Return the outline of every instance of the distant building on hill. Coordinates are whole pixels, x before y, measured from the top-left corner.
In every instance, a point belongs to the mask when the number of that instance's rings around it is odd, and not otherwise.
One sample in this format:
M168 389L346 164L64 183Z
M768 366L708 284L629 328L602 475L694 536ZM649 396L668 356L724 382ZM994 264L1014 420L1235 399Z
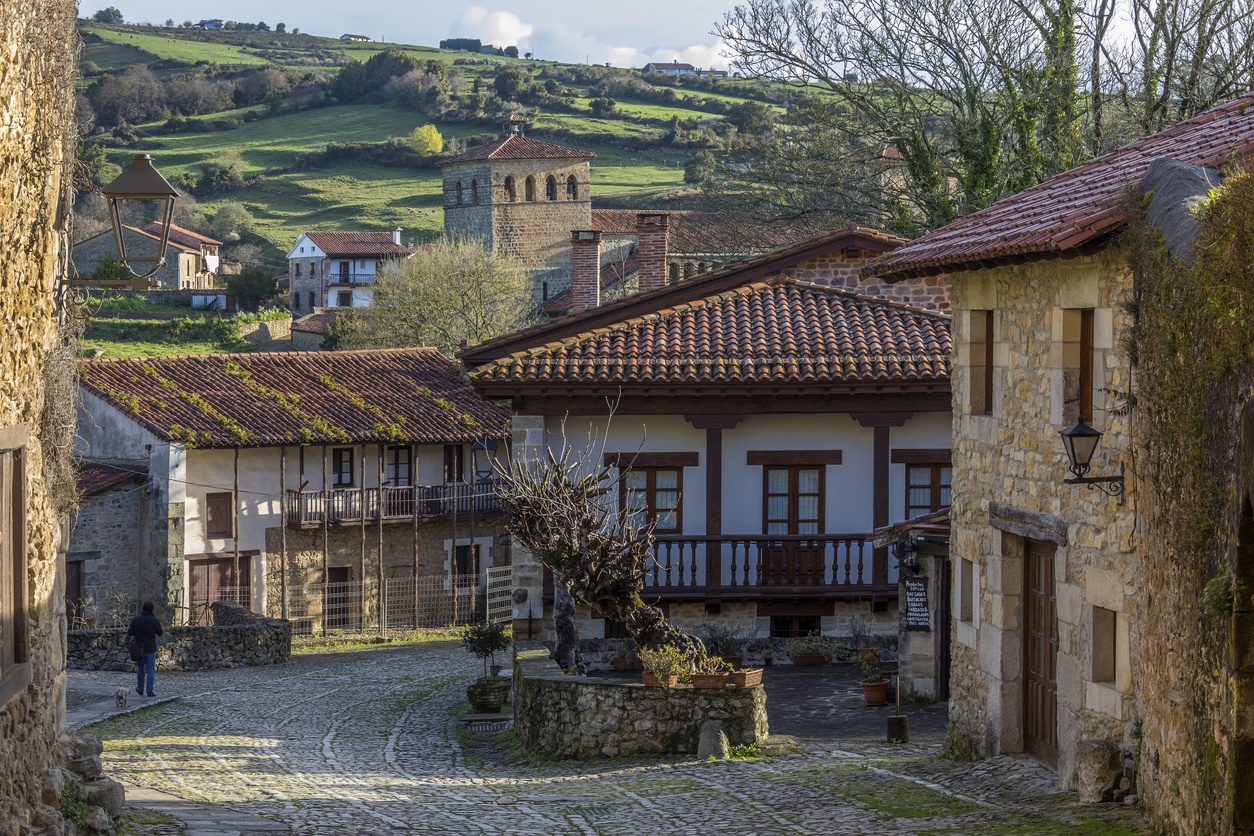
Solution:
M169 234L165 265L146 281L157 290L200 290L213 288L222 267L219 251L222 242L172 224ZM117 247L111 229L78 243L72 249L71 278L91 278L101 261L111 256L117 258ZM136 252L154 253L160 236L160 225L155 222L142 227L124 226L128 253L133 246Z
M647 73L660 73L670 75L693 75L698 73L698 69L693 65L688 63L674 62L665 63L657 62L652 62L647 64L643 67L643 71Z
M287 255L290 280L290 306L294 317L315 312L315 308L344 308L368 306L372 303L376 279L386 261L411 257L414 248L401 244L401 228L389 232L308 232L301 234Z
M209 20L202 20L196 24L196 28L207 30L220 30L224 28L223 20L219 19L211 19Z
M350 34L346 33L341 35L339 39L343 41L364 42L370 42L372 39L368 36L356 34Z

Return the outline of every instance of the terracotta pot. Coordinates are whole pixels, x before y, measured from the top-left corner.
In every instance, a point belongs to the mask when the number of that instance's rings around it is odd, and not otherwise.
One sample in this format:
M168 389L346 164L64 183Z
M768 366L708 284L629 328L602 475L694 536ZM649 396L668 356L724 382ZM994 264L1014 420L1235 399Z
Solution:
M725 688L727 681L727 673L694 673L691 677L692 684L694 689L704 689L713 690Z
M625 659L616 658L612 660L612 666L615 671L625 671L627 668L628 661Z
M648 687L659 687L672 688L678 685L678 675L671 675L664 677L657 677L651 672L645 670L642 674L643 684Z
M888 679L882 679L878 681L864 681L861 683L864 693L865 702L867 706L882 706L886 704L887 692L889 681Z
M743 666L744 662L743 654L720 654L719 657L729 668L738 668Z
M859 656L862 661L867 661L878 664L880 661L880 655L879 648L875 646L864 646L859 648Z
M738 687L749 687L761 684L763 672L761 668L746 669L748 670L733 671L732 676L733 684Z
M507 678L482 677L467 688L467 696L472 708L475 713L499 713L509 693L511 680Z
M792 662L794 666L820 666L825 664L829 661L829 657L825 654L819 653L798 653L791 656Z

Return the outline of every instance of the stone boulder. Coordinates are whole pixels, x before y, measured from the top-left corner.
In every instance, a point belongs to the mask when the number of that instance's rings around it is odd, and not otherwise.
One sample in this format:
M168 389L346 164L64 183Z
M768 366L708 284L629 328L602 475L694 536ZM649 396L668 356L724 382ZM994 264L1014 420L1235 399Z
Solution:
M702 723L698 745L697 754L698 759L708 759L712 758L720 760L727 759L730 754L730 745L723 722L716 720L708 720Z
M1081 803L1099 803L1114 801L1114 793L1123 777L1121 752L1118 745L1109 741L1097 740L1082 740L1076 746L1076 770L1078 778L1078 794Z

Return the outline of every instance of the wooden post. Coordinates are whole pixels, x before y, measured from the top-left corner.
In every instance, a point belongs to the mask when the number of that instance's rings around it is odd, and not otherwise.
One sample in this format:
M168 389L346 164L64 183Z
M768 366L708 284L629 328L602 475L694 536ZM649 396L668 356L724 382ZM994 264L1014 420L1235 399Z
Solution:
M238 526L239 485L239 447L234 447L234 454L232 508L232 534L234 543L233 560L233 576L232 581L236 589L237 600L233 603L242 603L239 599L240 577L240 540Z
M381 442L378 446L378 546L377 558L378 610L381 630L385 636L387 627L384 621L386 616L384 579L385 575L383 545L384 547L384 515L386 503L384 491L385 461L384 463L385 447Z
M322 520L322 584L323 588L321 616L322 632L325 638L327 634L327 607L329 587L329 554L328 531L330 507L330 496L328 480L328 463L327 459L328 449L325 443L322 447L322 483L323 497Z
M417 476L417 445L410 444L410 479L412 495L412 573L414 588L413 594L414 600L414 621L413 626L416 630L419 625L419 556L418 533L419 491Z
M360 534L359 571L358 575L360 591L359 598L359 631L365 631L365 604L366 600L365 591L366 563L366 505L365 482L365 462L366 446L363 442L360 446L359 477L359 530Z
M286 620L289 616L287 594L287 561L286 486L286 446L281 444L280 451L280 587L281 600L280 605L281 617Z

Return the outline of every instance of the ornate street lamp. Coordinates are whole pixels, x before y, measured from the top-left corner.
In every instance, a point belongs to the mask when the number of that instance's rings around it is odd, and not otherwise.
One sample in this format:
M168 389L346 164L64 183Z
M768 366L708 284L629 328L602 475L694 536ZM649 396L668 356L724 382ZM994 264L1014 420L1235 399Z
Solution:
M152 165L152 156L145 154L135 154L128 168L102 190L108 202L119 262L135 279L147 279L166 265L165 256L171 223L174 200L181 195ZM156 254L151 256L127 254L124 229L121 219L122 206L136 204L155 204L159 212L160 236ZM148 265L146 272L138 271Z
M495 455L498 447L490 438L484 435L472 445L473 468L478 481L486 481L491 475L493 471Z
M1101 432L1086 424L1081 417L1073 425L1059 432L1068 458L1073 478L1064 479L1064 484L1075 485L1086 485L1091 489L1096 488L1106 494L1118 498L1118 504L1123 505L1124 483L1124 467L1120 465L1119 475L1095 477L1089 476L1091 461L1102 436Z

